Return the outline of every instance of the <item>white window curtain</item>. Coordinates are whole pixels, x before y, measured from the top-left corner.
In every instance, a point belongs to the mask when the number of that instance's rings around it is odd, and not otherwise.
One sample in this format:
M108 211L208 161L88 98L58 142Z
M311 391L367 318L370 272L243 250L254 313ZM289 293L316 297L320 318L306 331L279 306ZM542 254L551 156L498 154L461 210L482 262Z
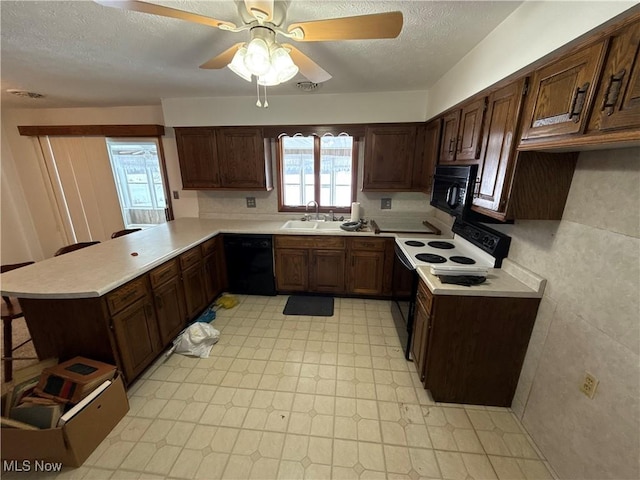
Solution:
M46 169L56 201L66 238L68 243L91 241L104 241L110 238L111 233L124 228L117 192L111 169L109 158L104 137L53 137L43 136L38 138L42 151Z

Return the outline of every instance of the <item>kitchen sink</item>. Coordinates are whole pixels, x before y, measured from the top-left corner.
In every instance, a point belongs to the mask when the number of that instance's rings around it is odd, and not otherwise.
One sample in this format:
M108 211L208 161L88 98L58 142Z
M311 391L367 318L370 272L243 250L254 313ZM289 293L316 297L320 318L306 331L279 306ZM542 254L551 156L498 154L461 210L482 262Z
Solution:
M317 221L311 220L307 221L297 220L288 220L280 229L291 230L296 230L307 231L311 230L330 231L340 231L340 226L345 222L339 221Z
M312 221L292 220L288 220L280 229L295 230L315 230L319 222Z

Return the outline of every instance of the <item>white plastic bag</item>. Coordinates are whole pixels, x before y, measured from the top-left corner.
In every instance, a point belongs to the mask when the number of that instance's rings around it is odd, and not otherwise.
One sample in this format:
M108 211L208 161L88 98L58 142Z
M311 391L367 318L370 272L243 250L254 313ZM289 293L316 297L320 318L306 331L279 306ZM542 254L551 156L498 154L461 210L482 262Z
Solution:
M202 358L208 358L213 345L218 342L220 334L218 330L214 328L208 323L196 322L186 328L174 342L174 347L173 351L177 353L194 356Z

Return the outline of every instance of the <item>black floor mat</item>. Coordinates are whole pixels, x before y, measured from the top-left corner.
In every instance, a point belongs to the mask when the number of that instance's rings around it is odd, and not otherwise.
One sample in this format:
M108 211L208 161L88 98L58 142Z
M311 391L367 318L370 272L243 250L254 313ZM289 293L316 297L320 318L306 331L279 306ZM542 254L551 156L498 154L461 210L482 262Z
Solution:
M334 298L332 297L309 296L299 295L290 296L284 309L283 314L288 315L328 316L333 316L334 308Z

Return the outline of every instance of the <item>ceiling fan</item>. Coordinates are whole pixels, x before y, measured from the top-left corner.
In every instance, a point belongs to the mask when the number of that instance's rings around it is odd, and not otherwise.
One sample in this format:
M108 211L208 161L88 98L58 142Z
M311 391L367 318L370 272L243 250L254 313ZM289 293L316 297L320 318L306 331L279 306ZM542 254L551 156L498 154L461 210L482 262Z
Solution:
M232 32L250 31L250 41L237 43L223 52L202 64L199 68L208 69L221 69L226 66L247 81L251 81L253 76L257 77L257 85L272 86L290 80L299 72L310 81L314 83L323 83L332 76L290 43L279 44L276 40L277 34L298 42L307 42L396 38L402 29L403 17L401 12L393 12L293 23L285 27L288 2L269 0L246 0L238 2L238 12L242 21L241 25L185 11L137 0L93 0L97 3L105 6L179 19L209 26Z

